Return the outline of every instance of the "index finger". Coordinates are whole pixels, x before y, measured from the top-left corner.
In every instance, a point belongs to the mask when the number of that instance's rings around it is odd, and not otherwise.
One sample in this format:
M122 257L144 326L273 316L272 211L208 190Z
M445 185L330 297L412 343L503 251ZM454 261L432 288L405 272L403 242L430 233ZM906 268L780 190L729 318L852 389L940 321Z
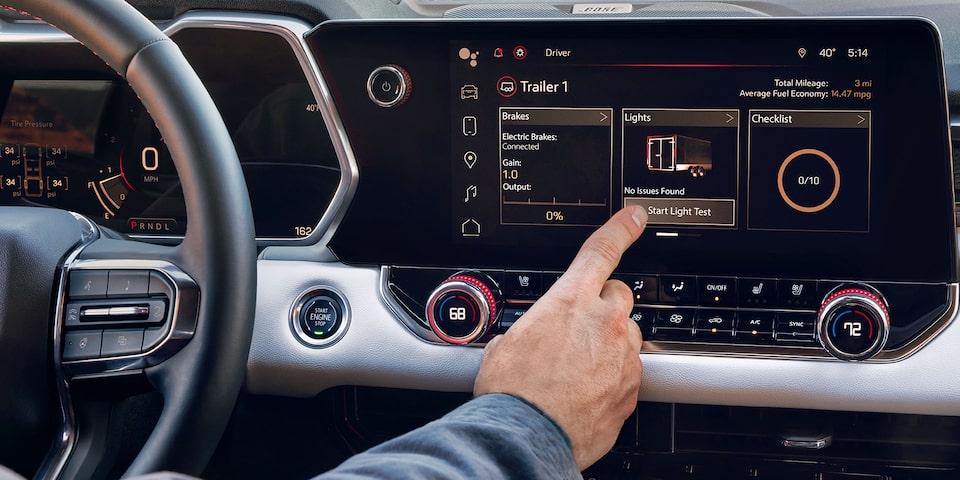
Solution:
M621 209L586 240L565 273L557 282L569 283L574 282L582 289L587 289L598 294L619 263L623 253L638 239L645 227L648 217L643 207L634 206Z

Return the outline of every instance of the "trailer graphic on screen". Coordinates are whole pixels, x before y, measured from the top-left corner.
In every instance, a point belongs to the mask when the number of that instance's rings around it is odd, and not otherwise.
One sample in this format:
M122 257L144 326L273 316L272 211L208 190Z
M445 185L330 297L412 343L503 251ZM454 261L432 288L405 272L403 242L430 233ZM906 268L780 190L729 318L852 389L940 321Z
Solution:
M695 178L704 176L707 170L712 170L711 141L690 137L676 135L659 135L647 137L647 163L648 169L653 171L676 172L687 171Z

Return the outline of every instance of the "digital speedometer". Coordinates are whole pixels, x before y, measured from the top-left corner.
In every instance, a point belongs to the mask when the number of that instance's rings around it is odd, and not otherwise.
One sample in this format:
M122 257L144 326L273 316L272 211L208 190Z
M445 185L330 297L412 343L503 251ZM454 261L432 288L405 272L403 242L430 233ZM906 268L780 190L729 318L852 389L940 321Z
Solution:
M183 235L185 228L184 204L175 168L157 129L136 98L126 87L109 81L50 81L18 80L13 83L0 124L0 200L7 205L39 205L66 209L89 216L105 226L126 233L156 235Z
M97 165L96 177L87 182L87 187L93 192L100 207L105 224L125 233L147 235L181 235L185 232L184 204L178 175L167 148L153 122L130 92L123 90L115 93L123 98L115 98L114 103L123 107L115 108L103 117L96 147Z

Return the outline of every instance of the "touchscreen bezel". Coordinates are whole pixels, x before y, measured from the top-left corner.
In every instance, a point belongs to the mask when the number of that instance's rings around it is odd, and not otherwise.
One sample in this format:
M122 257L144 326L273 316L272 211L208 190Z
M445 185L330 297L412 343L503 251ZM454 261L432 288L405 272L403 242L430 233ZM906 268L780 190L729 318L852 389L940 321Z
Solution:
M307 35L356 153L360 179L355 197L329 246L344 263L371 265L458 266L489 268L563 269L594 227L534 227L478 242L461 241L453 235L450 180L455 163L451 158L451 42L464 40L580 38L599 41L700 38L709 49L710 39L733 39L745 46L798 37L827 39L861 37L884 49L884 91L891 93L882 112L873 111L872 151L883 151L872 163L871 235L843 232L817 233L751 232L749 249L738 244L738 231L719 232L712 243L696 237L665 239L650 232L625 254L619 270L630 272L749 276L788 276L792 278L832 278L895 281L952 282L957 280L953 187L942 55L938 31L929 21L915 18L889 19L775 19L581 21L442 21L328 22ZM362 87L370 71L382 64L401 64L411 75L413 90L408 101L395 109L372 105ZM908 167L902 158L927 164L925 168ZM914 140L910 145L890 139L895 135ZM911 92L896 101L893 92ZM424 119L436 119L428 129L423 126Z

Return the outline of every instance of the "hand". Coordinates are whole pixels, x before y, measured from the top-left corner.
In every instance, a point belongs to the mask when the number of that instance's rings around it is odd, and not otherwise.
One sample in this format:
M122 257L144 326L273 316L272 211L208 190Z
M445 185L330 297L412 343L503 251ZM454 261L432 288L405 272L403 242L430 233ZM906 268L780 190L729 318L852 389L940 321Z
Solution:
M639 328L629 317L633 306L632 292L623 282L608 279L618 264L623 253L641 234L648 219L642 207L629 207L621 210L588 238L567 270L541 299L503 335L495 338L486 346L474 390L476 396L488 393L505 393L521 397L537 406L561 427L570 440L577 465L582 471L611 449L625 420L636 409L642 370L639 356L642 340Z

